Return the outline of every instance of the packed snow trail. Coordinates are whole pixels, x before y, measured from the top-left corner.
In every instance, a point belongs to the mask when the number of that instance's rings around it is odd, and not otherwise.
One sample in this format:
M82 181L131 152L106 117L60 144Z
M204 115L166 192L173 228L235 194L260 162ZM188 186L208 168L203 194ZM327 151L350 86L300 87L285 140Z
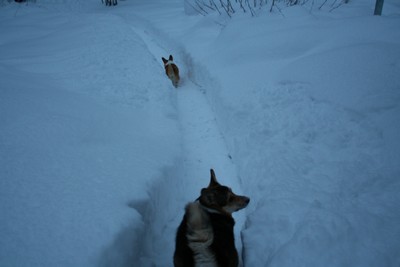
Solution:
M167 35L159 31L147 21L135 16L132 22L132 28L142 39L154 57L160 64L160 68L163 68L161 57L168 57L171 53L180 70L181 82L176 90L171 84L166 88L160 88L160 90L174 90L176 94L176 102L182 135L182 157L178 159L175 165L164 171L164 175L154 185L144 217L146 232L145 242L148 242L144 249L141 261L141 266L167 266L172 265L172 257L175 243L175 232L182 218L185 204L198 198L200 190L208 185L210 175L209 170L213 167L220 182L231 187L236 194L241 194L241 184L224 139L219 130L215 117L202 88L190 80L188 76L190 65L185 62L192 62L190 57L179 44L173 40L169 39ZM240 255L242 247L240 237L240 232L244 223L244 211L234 214L236 221L235 231L236 245ZM167 208L168 212L158 212ZM172 217L165 218L166 213ZM166 241L165 245L160 240Z

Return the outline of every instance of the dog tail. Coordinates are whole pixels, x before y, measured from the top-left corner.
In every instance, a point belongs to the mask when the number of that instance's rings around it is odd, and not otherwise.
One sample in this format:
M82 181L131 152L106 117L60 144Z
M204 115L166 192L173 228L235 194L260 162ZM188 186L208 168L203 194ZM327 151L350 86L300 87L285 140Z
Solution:
M187 228L188 230L186 236L188 240L188 244L194 253L195 263L196 261L196 266L217 266L216 263L215 256L210 249L210 247L213 242L214 238L213 229L208 215L203 209L198 202L189 203L186 207L187 221Z

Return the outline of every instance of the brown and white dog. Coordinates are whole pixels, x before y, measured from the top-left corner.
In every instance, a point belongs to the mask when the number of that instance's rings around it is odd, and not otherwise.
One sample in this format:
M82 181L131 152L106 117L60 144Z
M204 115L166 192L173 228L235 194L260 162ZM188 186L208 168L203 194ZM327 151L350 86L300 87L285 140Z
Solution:
M162 58L164 65L166 73L166 74L172 82L175 87L176 87L177 89L180 78L179 75L179 70L175 63L174 64L172 55L170 55L168 60L163 57Z
M234 221L232 213L246 207L251 199L247 197L234 194L230 188L219 184L214 172L211 168L211 178L208 187L201 190L201 194L197 201L189 203L185 209L185 214L181 223L177 231L176 240L176 247L174 255L174 267L237 267L239 263L238 255L234 241Z

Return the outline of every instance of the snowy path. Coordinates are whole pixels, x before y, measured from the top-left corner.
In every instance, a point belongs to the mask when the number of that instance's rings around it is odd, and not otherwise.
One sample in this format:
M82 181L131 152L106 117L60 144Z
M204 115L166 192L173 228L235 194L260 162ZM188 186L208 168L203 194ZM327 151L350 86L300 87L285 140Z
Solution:
M171 264L176 229L180 222L185 204L197 197L201 188L206 187L209 181L209 168L215 169L217 177L221 183L229 185L236 193L241 194L240 180L230 156L223 137L219 130L215 116L202 89L188 78L188 66L183 63L192 61L178 56L190 57L178 44L166 38L161 40L154 35L163 36L163 33L156 30L148 22L135 20L135 26L133 30L140 36L155 59L160 62L160 67L163 68L161 57L166 57L170 54L175 55L175 61L180 68L181 78L181 85L177 90L171 84L169 88L161 88L161 90L176 90L176 101L182 136L182 158L177 161L176 166L166 171L154 190L154 195L150 197L149 209L144 222L149 222L146 230L148 237L144 239L158 244L149 244L144 252L145 259L140 263L144 266L150 266L157 257L157 266L165 266ZM244 213L235 214L236 224L236 244L239 254L241 250L240 231L244 223ZM162 213L157 211L165 209L167 200L170 211ZM179 215L175 218L164 218L167 213ZM165 234L159 229L167 229L169 238L165 238ZM161 236L168 244L162 245L159 241ZM163 248L165 252L161 254L156 251L162 251ZM170 248L166 252L165 246Z

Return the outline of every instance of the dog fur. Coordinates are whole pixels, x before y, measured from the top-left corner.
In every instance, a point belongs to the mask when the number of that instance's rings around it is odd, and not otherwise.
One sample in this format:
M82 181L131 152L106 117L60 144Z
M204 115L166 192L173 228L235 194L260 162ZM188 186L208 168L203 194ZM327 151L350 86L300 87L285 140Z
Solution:
M250 200L248 197L235 195L229 187L220 185L216 179L215 172L211 169L211 177L209 187L201 189L201 194L197 201L189 203L185 209L185 214L181 223L177 230L176 241L176 247L174 255L174 267L237 267L239 262L238 255L234 242L234 221L232 213L246 207Z
M170 55L168 60L163 57L162 56L162 61L163 61L166 73L166 74L172 82L175 88L179 87L178 86L179 80L180 82L179 70L175 63L174 64L172 55Z

